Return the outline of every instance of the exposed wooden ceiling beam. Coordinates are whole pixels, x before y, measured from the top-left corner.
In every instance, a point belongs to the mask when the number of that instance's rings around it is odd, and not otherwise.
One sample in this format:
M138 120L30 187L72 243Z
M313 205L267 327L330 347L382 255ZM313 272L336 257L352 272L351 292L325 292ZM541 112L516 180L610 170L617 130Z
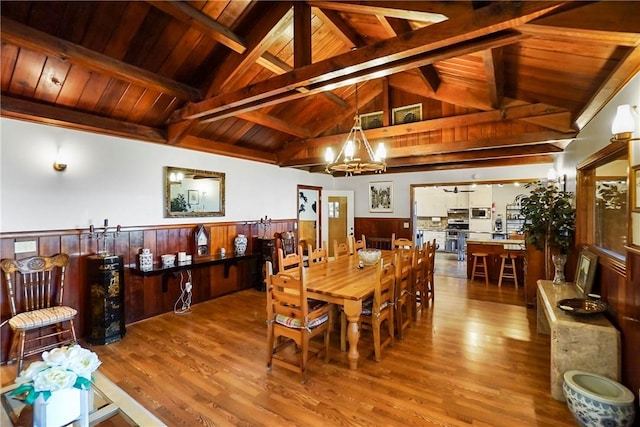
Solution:
M493 108L498 108L502 103L504 83L504 72L502 58L502 48L496 48L483 51L483 60L490 101Z
M448 18L440 13L424 11L420 9L420 5L412 5L411 2L405 2L401 5L396 4L396 2L358 1L350 2L342 1L338 2L332 1L307 1L311 6L329 10L333 10L341 12L384 16L417 21L430 22L441 22ZM412 2L416 4L421 2Z
M3 43L14 44L33 51L43 53L64 62L68 62L93 71L97 71L109 76L182 99L192 101L197 101L202 99L200 92L192 87L96 52L71 42L55 37L12 20L3 16L1 20L0 31Z
M3 95L0 105L1 116L23 120L54 125L62 127L96 133L105 134L132 139L162 143L166 143L166 137L163 130L126 122L121 120L106 118L65 108L32 102Z
M291 24L292 14L288 14L291 8L292 3L283 1L263 5L259 4L253 8L249 15L245 18L251 22L260 22L260 25L254 25L246 36L246 51L241 55L228 55L216 72L214 77L206 92L205 98L209 98L219 92L227 86L232 87L233 83L245 68L256 62L267 50L270 44L270 35L274 35ZM259 16L253 16L254 13ZM284 17L288 15L288 19Z
M265 114L258 111L253 111L237 115L237 117L281 132L301 138L309 138L311 135L307 129L300 127L271 115Z
M395 147L392 143L386 143L387 157L388 162L396 158L406 158L416 156L434 154L443 154L452 152L482 150L491 148L520 147L527 145L537 145L543 143L558 145L555 141L572 137L576 134L569 135L551 131L524 133L509 136L490 138L481 138L466 140L440 142L409 146ZM285 150L277 155L279 165L285 167L306 167L325 164L324 151L327 145L306 144L299 150L294 151L297 157L290 156L291 153Z
M527 117L543 116L557 113L563 110L544 104L530 104L491 111L452 116L416 122L366 130L365 134L370 141L392 138L398 136L404 136L451 128L462 127L480 124L520 119ZM290 144L277 155L281 162L294 158L298 152L316 147L326 148L330 146L335 150L343 143L348 135L346 132L312 139L302 142ZM388 157L395 157L389 150L394 150L387 147ZM553 137L557 139L558 133L553 133ZM564 139L568 135L563 135Z
M226 143L213 141L209 139L200 138L190 135L186 135L181 142L181 148L186 148L229 157L237 158L271 164L275 164L276 162L275 155Z
M205 117L202 122L219 120L240 113L278 104L336 88L400 72L455 56L513 43L523 36L510 30L458 45L454 45L431 52L403 57L397 60L383 59L371 61L362 57L373 52L364 52L369 46L308 66L297 69L289 73L266 80L236 91L220 95L195 104L190 104L174 113L171 117L171 121L186 120ZM339 67L337 58L352 58L351 66ZM407 35L403 35L401 40L392 39L405 46L404 40ZM405 56L401 54L392 56Z
M183 22L214 39L241 55L246 49L246 42L228 28L218 22L207 15L190 6L186 2L178 1L148 1L148 3L176 19Z
M385 176L390 174L397 173L423 172L428 171L453 170L472 168L485 168L496 167L552 163L556 155L543 155L536 155L497 159L483 160L475 160L452 162L447 163L423 164L400 166L388 167ZM321 173L325 171L324 164L301 169L314 173ZM379 176L372 174L364 174L366 175Z
M294 41L293 39L294 49L294 68L298 68L307 65L311 64L312 54L311 25L311 10L310 6L303 2L294 2L294 12L293 27Z
M594 96L584 105L586 106L577 116L575 122L578 129L582 129L619 90L634 76L640 71L640 45L628 51L624 59L620 63L616 69L610 74L608 79L596 90Z
M352 84L345 75L364 74L366 70L384 73L385 69L380 64L396 62L441 49L446 51L448 46L459 44L523 24L544 14L558 7L563 2L523 2L521 3L500 3L485 7L471 14L466 14L454 19L440 23L435 26L428 26L398 37L376 43L293 71L233 92L211 98L197 104L188 105L173 116L174 120L192 119L225 111L236 113L242 110L241 106L253 105L252 110L257 105L264 105L266 99L271 99L271 106L277 101L296 99L284 97L279 100L275 98L293 90L308 89L313 85L319 86L326 84L316 91L322 91L332 88L325 82L332 81L334 85L341 83ZM402 70L385 70L398 72Z

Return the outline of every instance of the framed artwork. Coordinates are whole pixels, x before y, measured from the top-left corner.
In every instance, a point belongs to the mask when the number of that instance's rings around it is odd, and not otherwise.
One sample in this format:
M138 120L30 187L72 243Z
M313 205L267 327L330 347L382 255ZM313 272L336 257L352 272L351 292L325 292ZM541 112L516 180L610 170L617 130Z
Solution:
M415 104L396 108L392 109L392 123L393 125L410 123L420 121L422 120L422 105L421 103Z
M369 182L369 212L393 212L393 181L381 181L377 182Z
M383 125L383 111L378 111L376 112L368 113L360 115L361 125L363 130L382 127Z
M597 255L585 248L580 251L576 268L575 279L575 284L578 290L586 297L591 293L593 283L598 259Z
M191 205L195 205L199 204L199 192L196 190L188 190L188 204Z

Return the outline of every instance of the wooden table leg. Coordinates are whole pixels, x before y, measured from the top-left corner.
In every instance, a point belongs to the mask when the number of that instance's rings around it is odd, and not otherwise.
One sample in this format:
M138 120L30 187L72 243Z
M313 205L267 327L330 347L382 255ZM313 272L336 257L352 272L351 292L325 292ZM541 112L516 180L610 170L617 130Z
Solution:
M351 370L356 370L359 357L357 346L359 338L359 326L358 328L359 319L362 309L362 303L360 300L356 301L350 300L345 302L344 311L348 321L347 330L347 337L349 344L348 357Z

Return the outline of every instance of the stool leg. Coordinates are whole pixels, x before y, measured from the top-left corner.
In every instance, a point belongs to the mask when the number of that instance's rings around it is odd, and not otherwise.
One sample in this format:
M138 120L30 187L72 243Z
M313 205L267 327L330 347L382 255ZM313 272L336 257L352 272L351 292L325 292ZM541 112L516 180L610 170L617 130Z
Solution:
M505 265L505 258L502 258L500 272L499 278L498 287L501 287L501 284L503 280Z
M487 287L489 283L488 280L488 271L487 267L486 256L484 256L483 259L484 274L485 280L485 284Z
M518 282L516 270L515 258L512 257L511 260L512 269L513 273L513 277L516 290L518 287Z
M474 257L472 271L472 276L471 280L474 281L475 281L476 270L477 264L477 258L475 255Z

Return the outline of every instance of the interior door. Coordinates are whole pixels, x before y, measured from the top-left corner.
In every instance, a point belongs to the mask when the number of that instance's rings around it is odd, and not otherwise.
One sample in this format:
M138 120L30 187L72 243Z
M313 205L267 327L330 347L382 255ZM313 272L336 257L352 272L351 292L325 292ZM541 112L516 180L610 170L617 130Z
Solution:
M319 246L321 231L320 211L321 207L321 187L317 187L297 185L298 199L298 241L303 247L303 253L306 253L309 243L314 249Z
M322 231L322 241L327 243L329 256L333 256L333 243L335 239L340 243L347 243L347 236L354 234L354 195L353 191L345 191L333 190L322 192L322 213L323 223L327 225Z

